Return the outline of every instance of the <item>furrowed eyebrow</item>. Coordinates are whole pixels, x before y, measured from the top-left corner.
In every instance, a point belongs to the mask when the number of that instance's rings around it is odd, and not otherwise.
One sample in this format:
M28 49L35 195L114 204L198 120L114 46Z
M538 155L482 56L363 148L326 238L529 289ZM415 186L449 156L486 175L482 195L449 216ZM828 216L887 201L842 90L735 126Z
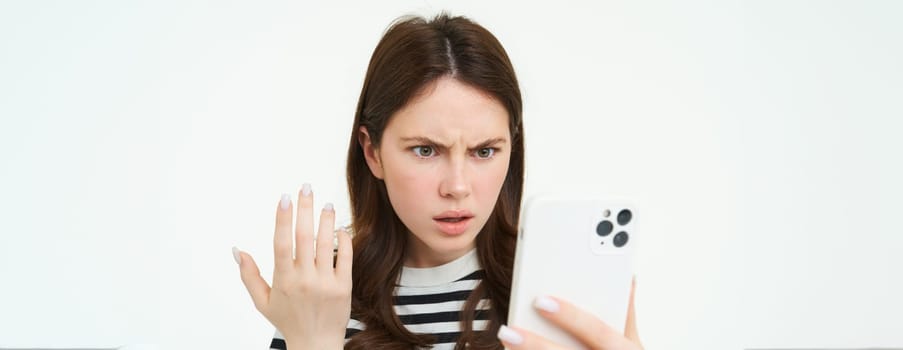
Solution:
M423 144L433 145L442 149L447 149L450 147L433 140L426 137L406 137L401 138L402 142L408 142L412 141ZM501 137L493 138L482 142L476 146L468 149L469 150L475 150L484 148L495 145L508 143L506 139Z
M488 147L507 143L507 140L504 138L498 137L500 138L495 138L484 141L476 146L476 147L471 148L468 150L475 150L482 149Z

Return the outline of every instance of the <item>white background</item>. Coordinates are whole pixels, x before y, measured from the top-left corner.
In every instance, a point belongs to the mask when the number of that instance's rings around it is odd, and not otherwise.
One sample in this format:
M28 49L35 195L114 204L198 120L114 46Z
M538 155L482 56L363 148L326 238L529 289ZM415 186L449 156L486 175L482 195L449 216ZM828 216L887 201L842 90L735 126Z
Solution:
M526 193L584 189L632 197L643 206L637 301L640 331L648 349L738 349L750 347L826 347L903 346L902 226L896 214L903 208L903 143L898 136L903 132L903 2L760 1L736 2L517 2L333 1L330 5L279 1L50 2L0 1L0 347L158 345L160 349L262 349L268 345L274 328L254 310L229 251L233 245L254 254L267 281L272 274L272 224L281 192L295 193L303 182L312 182L318 205L335 201L340 217L349 217L343 167L354 110L370 55L386 26L400 14L434 14L443 9L469 16L497 34L514 62L524 97L527 158Z

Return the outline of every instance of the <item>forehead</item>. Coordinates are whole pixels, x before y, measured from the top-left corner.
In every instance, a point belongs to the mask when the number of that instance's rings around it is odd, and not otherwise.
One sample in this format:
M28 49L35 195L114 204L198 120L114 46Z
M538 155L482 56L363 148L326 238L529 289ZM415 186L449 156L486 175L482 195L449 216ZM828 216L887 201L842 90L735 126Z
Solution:
M415 97L391 117L383 134L403 137L412 136L427 136L474 139L492 137L508 137L508 112L500 102L487 93L449 77L442 77L425 88L422 94Z

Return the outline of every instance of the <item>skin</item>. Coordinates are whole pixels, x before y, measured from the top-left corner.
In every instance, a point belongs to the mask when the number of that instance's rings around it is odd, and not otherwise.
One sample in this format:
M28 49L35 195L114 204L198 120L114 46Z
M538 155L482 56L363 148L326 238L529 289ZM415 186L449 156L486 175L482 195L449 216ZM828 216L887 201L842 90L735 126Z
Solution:
M439 79L390 118L379 147L374 146L365 128L358 130L358 139L372 174L385 182L391 205L410 232L406 249L405 266L430 267L442 265L462 256L475 247L475 237L485 224L495 205L509 166L511 141L509 136L507 111L499 102L478 90L448 77ZM350 314L352 254L351 239L343 230L337 231L338 251L334 267L332 261L332 241L336 215L329 204L320 213L317 238L314 238L313 194L308 185L298 193L298 208L294 211L290 196L285 195L277 207L274 240L275 267L272 288L263 280L253 258L245 252L234 251L241 273L241 278L258 310L284 335L288 349L342 349L345 329ZM562 300L556 299L561 308L556 312L537 311L584 342L592 349L640 350L631 295L626 336L613 331L598 319ZM449 210L468 210L474 217L462 234L450 235L440 231L433 218ZM518 344L499 337L509 349L557 349L555 344L521 329L503 327L521 337ZM293 215L297 217L293 228Z
M299 191L296 226L292 230L293 212L291 198L284 196L276 210L276 225L274 237L274 272L272 289L261 277L254 259L248 253L238 252L237 260L240 266L241 278L249 293L257 310L269 320L284 335L288 349L343 349L345 328L350 316L352 253L351 238L344 230L337 231L338 247L335 266L333 266L333 229L335 225L335 212L328 207L321 210L315 251L313 200L313 191ZM293 250L293 240L298 243Z
M537 312L552 323L567 331L589 349L608 350L643 350L637 329L634 302L634 295L636 288L635 278L631 290L627 321L622 335L593 315L579 308L560 298L550 297L559 307L553 312L536 307ZM510 327L503 326L497 335L507 349L517 350L540 349L556 350L566 348L529 331L514 326Z
M373 145L365 128L360 129L360 139L368 164L374 176L384 181L390 201L398 216L409 230L409 237L405 265L413 267L433 267L452 261L474 248L475 238L492 213L507 172L510 158L510 142L507 111L501 103L478 90L445 76L427 88L427 93L413 100L393 115L385 129L378 149ZM474 214L464 234L449 235L440 231L433 218L449 210L466 210Z

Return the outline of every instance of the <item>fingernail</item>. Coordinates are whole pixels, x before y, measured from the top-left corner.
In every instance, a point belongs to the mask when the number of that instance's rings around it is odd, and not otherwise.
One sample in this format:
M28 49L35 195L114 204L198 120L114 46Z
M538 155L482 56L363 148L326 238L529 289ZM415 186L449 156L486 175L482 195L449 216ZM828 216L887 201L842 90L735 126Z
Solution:
M534 303L534 307L547 312L552 313L559 312L560 308L559 304L555 300L545 296L540 296L535 299Z
M282 210L287 210L289 207L291 203L291 198L289 194L285 193L283 193L280 202L280 206Z
M499 330L497 334L498 339L513 345L520 345L523 341L523 337L518 333L512 329L504 325L502 325Z
M326 203L324 207L324 210L329 211L334 211L334 208L332 203Z
M304 183L302 186L302 195L305 196L309 196L311 193L311 185L308 183Z
M241 264L241 260L240 251L239 249L233 246L232 249L233 259L234 257L235 262L239 265Z

